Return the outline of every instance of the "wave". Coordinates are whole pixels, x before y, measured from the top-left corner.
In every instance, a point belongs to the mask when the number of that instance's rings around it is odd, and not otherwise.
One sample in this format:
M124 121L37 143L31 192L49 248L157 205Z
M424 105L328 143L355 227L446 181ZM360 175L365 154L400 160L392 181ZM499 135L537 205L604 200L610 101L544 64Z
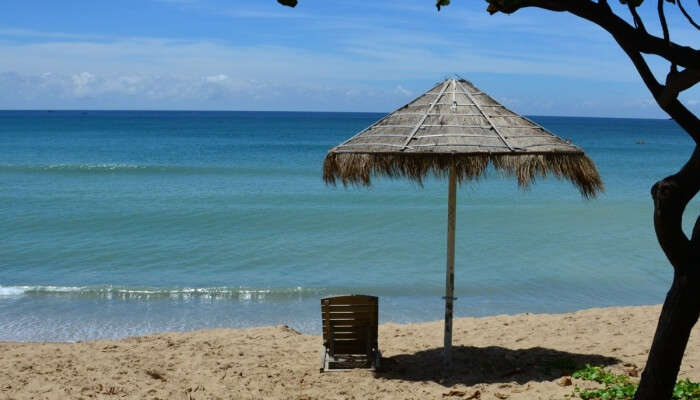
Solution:
M25 292L22 288L18 287L4 287L0 286L0 296L16 296L21 295Z
M108 171L131 170L143 170L151 168L167 168L166 166L148 165L139 165L116 163L99 163L91 164L86 164L10 164L0 165L0 170L11 171L93 171Z
M42 285L20 286L0 286L0 297L43 296L59 296L82 297L113 299L133 299L137 300L164 299L182 300L191 299L215 299L247 301L279 300L315 297L348 292L339 288L305 288L301 287L269 288L227 287L137 287L108 285L104 286L46 286Z

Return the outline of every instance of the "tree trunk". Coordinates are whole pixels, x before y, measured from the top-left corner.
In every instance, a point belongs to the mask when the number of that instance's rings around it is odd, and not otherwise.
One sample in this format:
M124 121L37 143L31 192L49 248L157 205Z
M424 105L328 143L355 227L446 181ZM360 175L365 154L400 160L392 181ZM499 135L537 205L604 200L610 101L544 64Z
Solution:
M690 334L700 315L700 218L697 219L692 236L689 240L682 230L682 216L686 206L700 189L700 148L697 146L690 159L679 172L656 183L651 190L655 205L654 223L658 241L674 269L674 279L663 306L646 365L634 400L658 400L671 399L674 386Z

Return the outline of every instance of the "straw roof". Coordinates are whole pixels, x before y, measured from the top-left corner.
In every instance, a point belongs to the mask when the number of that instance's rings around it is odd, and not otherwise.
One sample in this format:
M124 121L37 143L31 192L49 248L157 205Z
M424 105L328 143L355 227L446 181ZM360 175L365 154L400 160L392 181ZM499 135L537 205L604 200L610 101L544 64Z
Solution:
M520 187L527 187L538 177L544 177L549 174L570 180L585 197L593 196L604 187L594 164L581 149L558 137L532 121L508 109L464 79L448 78L414 100L378 121L328 152L324 162L324 180L334 185L338 179L345 184L361 184L369 186L373 175L409 178L420 183L429 172L439 177L447 175L453 165L459 182L483 176L489 164L506 175L517 177Z

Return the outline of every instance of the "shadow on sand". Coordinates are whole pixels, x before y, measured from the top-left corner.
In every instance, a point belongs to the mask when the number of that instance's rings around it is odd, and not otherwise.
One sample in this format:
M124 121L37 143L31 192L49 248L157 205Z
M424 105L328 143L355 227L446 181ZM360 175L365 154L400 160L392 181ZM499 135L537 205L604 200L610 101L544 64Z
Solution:
M592 354L579 354L538 347L516 350L496 346L484 347L458 346L453 348L453 360L451 377L442 380L442 348L434 348L410 354L401 354L382 359L381 369L375 375L380 378L414 381L435 381L447 386L462 384L469 386L481 383L497 383L516 382L520 384L531 381L551 381L563 376L569 375L575 370L588 364L608 366L622 361L616 358Z

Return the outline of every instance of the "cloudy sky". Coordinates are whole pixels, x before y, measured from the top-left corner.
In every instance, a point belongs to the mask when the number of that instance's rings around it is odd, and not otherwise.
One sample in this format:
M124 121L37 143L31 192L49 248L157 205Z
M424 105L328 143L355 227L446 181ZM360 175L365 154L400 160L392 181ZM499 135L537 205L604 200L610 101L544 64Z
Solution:
M7 0L0 2L0 109L155 109L365 111L387 112L397 108L448 75L459 74L517 111L531 115L614 116L664 118L627 58L603 30L569 15L524 9L514 15L487 15L485 1L458 0L438 13L432 0L341 1L301 0L296 9L279 6L275 0L135 0L103 1ZM667 3L672 39L698 48L700 37L673 6ZM654 4L648 1L640 9L650 31L659 31ZM700 110L700 87L685 92L681 100L696 113ZM649 59L660 77L666 72L661 60Z

